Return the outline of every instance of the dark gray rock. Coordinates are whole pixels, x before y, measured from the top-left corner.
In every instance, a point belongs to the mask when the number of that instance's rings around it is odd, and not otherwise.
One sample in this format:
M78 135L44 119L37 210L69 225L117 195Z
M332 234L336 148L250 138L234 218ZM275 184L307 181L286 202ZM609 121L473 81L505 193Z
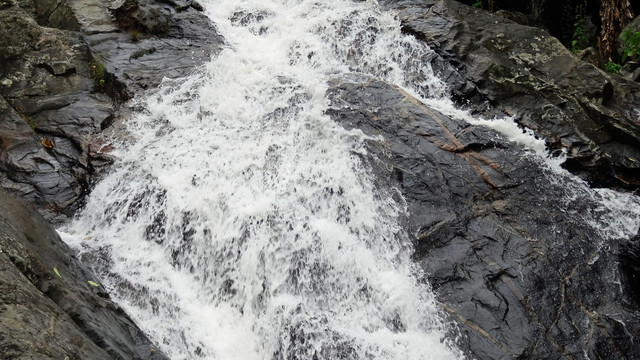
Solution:
M29 208L0 189L0 353L3 359L152 359L156 360L167 359L134 324L121 308L109 300L109 296L99 284L98 280L72 255L70 250L46 221L33 208Z
M619 186L637 189L640 185L640 125L636 108L640 108L640 85L613 74L608 74L597 68L576 58L555 38L542 29L521 25L491 13L448 0L432 1L389 0L381 2L386 6L398 10L404 31L426 42L445 59L453 59L453 63L477 88L493 107L487 115L492 116L498 112L515 116L519 123L546 139L551 149L567 149L570 158L565 165L568 169L588 180L595 186ZM476 103L472 108L484 113L485 103Z
M621 69L620 74L628 79L633 81L640 82L640 64L636 62L632 61L627 61Z
M113 123L120 104L138 92L158 86L162 80L186 76L218 51L222 40L209 20L189 2L179 3L128 0L124 1L107 1L89 0L60 2L49 0L20 1L4 0L0 9L0 81L0 138L3 143L0 154L0 186L17 194L36 207L51 221L63 221L80 206L95 170L111 162L105 146L95 146L99 134ZM41 143L45 138L51 141L49 149Z
M0 36L11 51L2 54L0 72L0 137L2 144L0 155L0 181L3 187L19 194L30 203L36 205L48 219L59 220L71 214L85 192L87 177L91 170L88 148L93 135L102 130L103 125L113 118L115 109L111 97L94 91L94 80L87 61L89 50L79 33L40 26L16 5L0 11L0 23L4 31ZM42 142L45 138L51 141L49 149Z
M101 55L109 72L113 74L132 91L142 90L159 85L163 78L172 79L188 75L196 67L209 60L220 51L223 40L207 17L193 7L191 2L157 2L149 0L128 0L113 10L116 20L120 25L121 31L116 33L89 35L87 41L93 52ZM152 16L143 15L151 13L157 14Z
M361 79L337 79L330 85L331 117L347 128L358 128L368 135L384 137L384 141L370 143L371 153L378 157L370 160L381 182L398 186L406 199L409 213L405 228L414 236L416 260L425 271L443 310L457 324L461 335L459 345L472 359L538 359L579 358L626 359L639 358L640 310L637 299L639 238L613 242L605 239L584 221L597 212L598 204L583 196L572 197L566 183L554 182L555 176L517 146L491 130L450 118L431 109L402 91L380 81Z

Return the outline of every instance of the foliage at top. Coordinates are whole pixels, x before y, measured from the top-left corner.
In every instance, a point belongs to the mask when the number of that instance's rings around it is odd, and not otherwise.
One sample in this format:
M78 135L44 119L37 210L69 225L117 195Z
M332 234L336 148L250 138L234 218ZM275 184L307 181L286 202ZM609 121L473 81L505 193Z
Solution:
M573 31L571 45L571 52L576 53L588 46L588 40L586 32L586 18L584 6L580 5L576 7L575 14L575 21L573 25Z
M627 31L621 34L621 39L626 44L626 48L625 48L620 62L624 63L628 57L633 59L640 55L640 32L632 33L629 29Z

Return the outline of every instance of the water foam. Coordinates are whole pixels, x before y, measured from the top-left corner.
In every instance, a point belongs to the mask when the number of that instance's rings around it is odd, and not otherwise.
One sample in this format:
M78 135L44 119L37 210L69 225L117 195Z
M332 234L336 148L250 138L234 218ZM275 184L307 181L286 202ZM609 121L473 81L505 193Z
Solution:
M474 118L443 98L447 90L428 65L430 50L411 37L403 36L394 14L381 12L374 2L283 0L266 2L253 0L201 2L229 45L216 58L188 79L167 86L142 102L146 110L127 123L134 142L119 145L117 164L95 188L82 215L64 230L64 239L88 257L103 276L104 285L172 359L203 358L242 359L303 359L314 358L442 359L463 357L451 346L430 289L416 280L421 276L408 257L406 239L397 221L406 209L392 189L376 189L362 158L366 153L362 132L340 128L325 115L327 80L334 75L352 72L366 74L400 86L433 108L476 125L488 126L525 147L549 168L548 181L568 181L566 203L585 196L603 205L585 216L587 222L609 237L621 237L638 230L638 199L606 190L593 190L558 166L562 158L549 158L543 141L517 127L511 119L486 120Z
M410 260L405 237L397 221L405 210L391 189L376 189L362 159L366 154L363 134L357 130L345 131L325 115L327 79L334 74L357 72L379 76L391 81L416 83L424 94L442 93L444 87L427 66L417 66L430 50L400 33L398 22L391 14L381 13L374 2L315 1L222 1L201 2L229 45L200 71L176 84L169 84L143 101L144 111L126 124L134 142L118 144L117 163L93 191L81 216L62 231L66 241L91 260L107 287L144 330L174 359L199 358L248 359L289 358L445 359L462 357L445 338L446 331L429 288L417 281L418 272Z

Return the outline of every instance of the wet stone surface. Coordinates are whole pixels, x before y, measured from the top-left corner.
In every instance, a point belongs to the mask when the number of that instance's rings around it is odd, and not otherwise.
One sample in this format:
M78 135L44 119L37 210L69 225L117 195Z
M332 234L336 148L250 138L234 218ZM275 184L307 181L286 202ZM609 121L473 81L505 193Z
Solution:
M570 155L564 167L598 187L623 187L636 190L640 184L640 126L636 109L640 108L640 85L621 76L607 73L573 55L555 38L542 29L523 25L486 11L461 4L453 0L433 1L388 0L380 2L386 7L397 11L404 32L424 41L478 89L477 94L459 103L488 118L495 116L513 116L518 123L533 130L547 141L551 149L563 149Z
M0 0L0 158L0 304L0 359L166 359L122 310L109 300L109 296L96 279L71 253L50 224L66 221L80 207L96 171L111 163L113 146L101 135L112 127L126 100L146 89L157 87L164 80L186 76L218 51L222 40L195 2L114 1L76 0L61 2L46 0Z
M34 209L0 190L0 352L3 359L131 359L149 359L156 360L167 359L136 326L120 307L109 300L109 296L95 277L75 258L56 232Z
M371 160L380 177L400 188L407 202L409 213L407 226L415 245L414 258L424 270L437 295L444 313L455 322L462 336L458 345L472 358L485 359L539 358L580 358L586 354L591 358L635 358L640 356L636 343L640 328L639 309L632 289L637 268L629 259L637 259L637 239L607 240L585 223L585 218L602 210L596 202L574 199L565 182L557 183L555 175L522 149L491 130L450 118L426 106L402 91L382 82L366 79L336 79L330 91L332 104L331 117L347 128L360 128L366 135L382 136L384 140L370 143L371 150L382 162Z
M222 42L214 27L193 2L176 4L129 0L124 2L70 1L60 4L49 1L36 2L4 0L0 9L0 87L0 150L0 185L34 205L46 218L55 222L64 221L80 207L96 169L109 163L109 154L102 151L108 148L92 146L117 117L122 103L143 90L156 88L165 79L174 79L187 75L217 52Z

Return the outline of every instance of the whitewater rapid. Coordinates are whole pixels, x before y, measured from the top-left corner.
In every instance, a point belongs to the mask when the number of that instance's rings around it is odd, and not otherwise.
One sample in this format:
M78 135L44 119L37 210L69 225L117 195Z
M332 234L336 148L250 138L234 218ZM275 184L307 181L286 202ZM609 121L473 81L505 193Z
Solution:
M402 35L395 14L381 11L375 1L243 0L206 0L200 2L227 44L222 52L188 78L166 82L159 91L137 100L141 111L126 123L127 135L114 140L116 163L94 188L85 208L73 222L60 230L65 240L101 275L103 285L159 347L173 359L458 359L463 357L455 347L455 328L444 322L430 288L410 258L411 247L401 225L407 210L397 189L375 187L365 160L367 138L358 130L345 130L328 118L327 80L348 73L364 74L395 84L446 114L494 128L531 150L532 154L546 160L545 145L505 119L487 122L455 109L446 98L446 87L433 73L428 61L431 50L411 37ZM627 221L638 213L610 219L624 223L612 230L600 213L588 219L605 232L637 230L637 223ZM602 206L628 207L626 200L606 192ZM578 195L597 196L575 178ZM551 160L550 171L565 179L558 160Z
M446 359L460 358L428 286L409 257L411 249L399 223L406 209L398 190L376 188L364 162L366 137L358 130L344 130L325 115L327 82L330 77L351 72L373 75L398 84L412 83L425 95L444 94L444 87L423 60L431 50L400 33L398 21L390 14L381 12L375 2L226 0L201 2L227 43L223 51L189 78L166 84L158 92L138 101L142 111L127 123L127 141L116 142L116 163L93 190L85 209L61 234L102 277L102 284L171 359L209 358L214 359Z

